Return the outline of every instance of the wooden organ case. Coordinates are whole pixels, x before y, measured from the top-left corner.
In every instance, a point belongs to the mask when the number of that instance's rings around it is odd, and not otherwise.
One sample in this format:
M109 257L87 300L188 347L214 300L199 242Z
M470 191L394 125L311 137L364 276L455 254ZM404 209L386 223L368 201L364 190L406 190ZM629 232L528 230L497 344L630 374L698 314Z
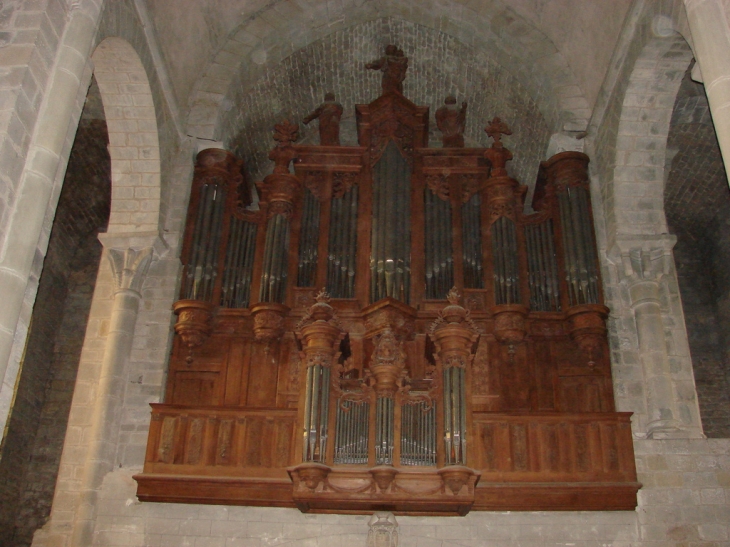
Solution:
M154 404L144 470L137 476L139 500L297 507L304 511L352 513L388 510L403 514L462 515L471 510L634 510L637 488L629 413L615 412L605 322L609 311L603 304L587 178L587 155L564 151L540 165L532 215L523 215L525 188L508 176L505 166L512 156L500 140L510 130L496 117L485 130L495 141L489 149L464 148L461 135L444 135L444 148L427 148L429 109L415 105L402 95L398 73L384 68L382 96L367 105L356 105L359 146L339 146L337 127L342 108L330 98L319 110L321 146L296 145L298 126L287 121L275 127L274 171L258 184L261 197L257 211L245 206L240 162L225 150L204 150L197 157L185 238L181 298L173 307L178 316L164 404Z

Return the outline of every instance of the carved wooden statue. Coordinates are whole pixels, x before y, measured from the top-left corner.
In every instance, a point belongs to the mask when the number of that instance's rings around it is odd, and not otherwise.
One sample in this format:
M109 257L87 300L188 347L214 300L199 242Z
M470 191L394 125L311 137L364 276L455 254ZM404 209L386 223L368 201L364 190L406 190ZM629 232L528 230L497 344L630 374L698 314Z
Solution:
M408 58L404 54L402 50L393 45L388 45L385 50L385 55L377 60L366 64L367 69L383 71L382 82L382 88L383 94L391 92L403 93L403 82L406 76L408 65Z
M335 101L335 95L331 92L327 92L324 98L324 102L315 110L305 118L303 120L304 125L308 124L315 119L319 120L320 145L331 145L340 146L339 135L339 129L341 117L343 113L343 108L341 104Z
M463 135L466 123L466 115L467 103L463 101L460 110L456 106L456 98L453 96L447 96L444 102L445 104L436 111L435 117L438 129L442 132L442 142L444 148L464 148L464 139Z

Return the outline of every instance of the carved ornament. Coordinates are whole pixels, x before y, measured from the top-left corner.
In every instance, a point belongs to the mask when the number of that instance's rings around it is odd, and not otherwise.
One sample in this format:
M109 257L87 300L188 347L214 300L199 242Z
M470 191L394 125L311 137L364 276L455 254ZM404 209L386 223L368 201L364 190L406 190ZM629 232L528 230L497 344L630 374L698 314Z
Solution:
M189 353L187 359L188 363L192 361L192 350L202 345L211 333L212 327L213 305L207 302L198 300L179 300L173 306L174 313L179 317L175 326L175 331L181 338L184 344L188 347Z
M252 306L251 313L254 319L254 326L253 328L255 339L260 342L271 342L281 337L284 332L284 319L289 312L289 308L281 304L275 303L262 302Z
M585 304L572 307L566 313L570 323L570 335L586 357L588 366L592 368L601 357L605 343L607 331L605 323L609 312L608 307L598 304Z
M442 173L437 174L429 174L425 175L425 181L428 188L434 192L434 194L444 201L448 202L450 198L449 175Z

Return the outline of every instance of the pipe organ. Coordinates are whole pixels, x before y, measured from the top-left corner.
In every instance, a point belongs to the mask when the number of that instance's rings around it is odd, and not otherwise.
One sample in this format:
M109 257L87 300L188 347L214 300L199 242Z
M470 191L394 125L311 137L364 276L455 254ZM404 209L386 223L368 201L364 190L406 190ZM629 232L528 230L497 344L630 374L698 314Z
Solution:
M226 150L208 149L197 156L185 237L180 300L174 304L177 321L164 403L153 404L145 467L136 477L140 500L298 507L303 511L356 513L386 510L407 514L462 515L471 510L634 510L637 491L629 413L615 412L605 323L609 311L603 304L588 185L587 156L576 152L560 153L541 165L531 214L524 214L525 188L506 173L512 155L500 139L511 130L496 117L485 129L494 142L490 148L465 148L452 126L442 148L428 148L429 110L404 98L398 84L405 75L402 53L394 47L376 64L383 72L383 94L369 105L356 105L359 146L339 146L338 116L320 117L322 145L297 145L298 125L285 120L274 128L273 172L258 184L259 207L249 206L241 162Z

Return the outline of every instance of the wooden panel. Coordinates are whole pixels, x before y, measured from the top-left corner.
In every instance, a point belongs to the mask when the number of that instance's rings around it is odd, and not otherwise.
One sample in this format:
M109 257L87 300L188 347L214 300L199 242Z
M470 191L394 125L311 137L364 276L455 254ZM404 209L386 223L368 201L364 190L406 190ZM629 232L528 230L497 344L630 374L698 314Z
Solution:
M251 347L251 355L247 385L247 394L246 399L248 407L270 407L276 405L277 382L279 366L279 353L280 345L279 341L272 341L267 345L260 343L254 343Z
M153 405L153 419L151 423L150 440L156 444L148 454L145 471L155 471L157 464L168 464L179 468L179 474L204 473L212 466L248 468L284 468L292 463L296 410L267 409L254 411L205 408L192 409L188 407L172 405Z
M475 441L480 444L475 452L477 460L470 465L482 471L482 481L547 481L574 482L586 480L619 481L636 481L636 476L633 467L633 451L628 413L601 413L577 415L567 415L558 413L528 414L474 413Z
M174 376L174 389L172 399L172 404L186 404L195 406L216 405L220 404L220 395L221 387L219 383L220 376L218 372L184 371L179 371Z

